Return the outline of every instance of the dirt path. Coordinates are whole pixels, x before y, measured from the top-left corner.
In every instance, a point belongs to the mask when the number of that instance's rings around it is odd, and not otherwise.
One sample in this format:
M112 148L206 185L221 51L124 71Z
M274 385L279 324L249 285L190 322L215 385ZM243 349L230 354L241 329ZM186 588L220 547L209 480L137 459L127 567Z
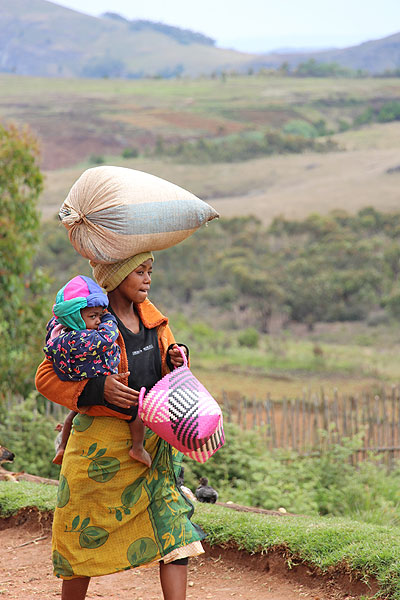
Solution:
M257 555L251 556L240 550L206 546L206 554L190 561L189 569L188 600L349 600L372 596L377 590L375 583L369 590L363 582L349 580L349 575L337 573L323 577L301 564L288 571L283 551L275 551L265 556ZM39 523L36 512L21 518L0 521L0 598L11 600L53 600L60 597L61 582L52 575L50 559L51 532L50 525L51 519L44 517ZM89 588L88 599L106 598L110 600L162 600L157 567L150 567L93 579Z

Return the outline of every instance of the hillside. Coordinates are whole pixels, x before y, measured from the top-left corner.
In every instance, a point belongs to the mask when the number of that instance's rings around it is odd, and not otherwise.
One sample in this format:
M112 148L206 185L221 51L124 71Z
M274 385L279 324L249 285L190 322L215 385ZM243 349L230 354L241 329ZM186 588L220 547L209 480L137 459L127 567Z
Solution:
M386 70L394 70L400 67L400 33L397 33L381 39L368 41L356 46L340 49L335 49L326 51L279 55L269 59L274 66L281 64L286 60L290 65L295 66L312 58L318 62L329 63L336 63L344 67L356 70L363 70L372 74L377 73L382 73Z
M348 79L268 77L228 77L223 81L217 79L185 80L124 80L41 78L0 75L0 120L21 124L28 123L39 139L42 153L42 166L46 172L46 184L41 203L45 218L53 218L75 178L96 159L153 173L170 180L211 202L224 217L255 213L267 225L275 215L283 213L288 217L303 218L311 212L327 213L335 207L355 211L368 204L385 211L397 210L400 172L389 171L399 166L400 121L359 126L355 121L370 108L379 111L383 104L400 98L400 79ZM242 135L262 135L267 130L280 131L293 120L324 124L338 144L334 151L323 153L282 154L242 160L234 164L217 161L197 164L174 161L168 156L168 144L175 141L206 140L229 140ZM158 139L163 139L167 149L163 156L152 156ZM123 158L122 152L135 148L139 156ZM340 131L344 123L349 130Z
M371 41L350 48L302 54L248 54L228 49L217 48L213 39L203 34L160 23L141 20L130 21L115 13L106 13L100 17L94 17L66 8L45 0L0 0L0 72L49 77L70 77L123 78L195 76L233 71L242 72L264 68L276 68L286 61L293 67L312 58L320 62L334 62L354 70L361 69L373 73L380 73L387 69L396 69L400 63L400 33L379 40Z
M186 74L195 75L226 69L240 68L247 64L253 55L213 47L213 40L197 33L146 21L128 21L111 13L99 18L86 15L44 0L2 0L0 4L0 71L25 75L73 77L115 77L136 78L144 76L158 76L167 77Z

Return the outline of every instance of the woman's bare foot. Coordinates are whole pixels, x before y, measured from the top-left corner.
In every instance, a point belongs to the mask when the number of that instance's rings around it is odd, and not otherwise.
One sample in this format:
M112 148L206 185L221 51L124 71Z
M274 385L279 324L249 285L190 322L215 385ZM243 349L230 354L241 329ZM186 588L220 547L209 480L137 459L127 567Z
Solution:
M57 451L55 456L53 460L51 461L55 464L57 464L61 465L62 463L64 453L64 449L63 448L59 448Z
M129 452L130 457L135 460L144 464L148 467L150 468L152 463L152 459L148 452L146 451L142 445L138 446L132 446L132 447Z

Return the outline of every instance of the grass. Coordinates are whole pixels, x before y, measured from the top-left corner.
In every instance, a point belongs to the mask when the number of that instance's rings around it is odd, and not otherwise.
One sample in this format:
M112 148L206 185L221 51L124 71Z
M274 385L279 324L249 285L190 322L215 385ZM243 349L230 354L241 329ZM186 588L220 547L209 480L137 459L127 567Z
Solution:
M14 482L0 481L0 517L8 517L17 513L20 509L28 507L36 507L41 511L53 511L55 507L57 492L57 487L53 485L32 483L34 482L21 481L17 484Z
M347 566L367 580L371 577L375 577L379 584L381 593L385 593L394 600L400 599L400 544L399 539L400 529L354 522L349 519L323 517L277 517L237 512L216 506L203 505L196 507L195 520L208 533L208 539L211 544L225 545L234 542L238 547L250 552L264 552L275 547L286 547L289 551L288 562L293 564L297 562L305 562L320 568L324 573L330 568Z
M215 505L197 505L194 519L206 532L209 543L223 546L232 544L251 553L260 553L278 547L287 549L286 554L289 566L303 561L318 568L325 572L329 569L341 568L345 565L367 581L372 577L376 578L379 584L381 593L394 600L400 600L400 528L391 528L362 523L342 518L285 516L279 517L235 511ZM42 511L54 510L57 489L53 486L23 482L16 484L12 482L0 482L0 515L6 517L25 507L35 506Z
M0 80L5 83L2 99L24 93L27 100L40 97L44 102L43 91L72 96L91 94L107 98L118 95L128 96L134 94L139 97L158 99L164 104L173 103L178 99L193 96L199 100L201 107L208 109L220 102L231 100L227 107L231 109L235 106L276 106L281 104L302 105L307 101L311 106L317 108L326 104L325 100L341 108L362 106L365 101L376 97L388 99L399 97L400 80L391 78L365 78L359 79L337 78L290 78L274 75L269 77L261 76L248 77L230 76L224 81L207 77L174 79L140 79L136 80L118 79L70 79L37 77L1 74Z

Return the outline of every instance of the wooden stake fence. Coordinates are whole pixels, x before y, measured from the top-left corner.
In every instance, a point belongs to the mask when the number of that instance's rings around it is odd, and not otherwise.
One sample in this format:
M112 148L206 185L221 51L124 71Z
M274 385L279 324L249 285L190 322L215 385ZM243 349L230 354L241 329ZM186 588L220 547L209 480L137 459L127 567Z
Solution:
M307 454L312 451L322 451L335 444L341 444L345 438L352 438L357 435L361 437L362 448L352 457L357 461L365 458L368 452L383 453L385 462L391 467L395 459L400 459L400 388L393 386L390 393L383 392L379 395L365 394L352 396L340 395L336 389L330 398L323 390L318 394L308 394L304 393L302 397L293 399L284 398L279 400L274 399L268 394L265 400L253 398L231 399L225 391L222 396L222 405L225 420L239 425L243 430L258 429L269 449L280 448L292 449L301 454Z

